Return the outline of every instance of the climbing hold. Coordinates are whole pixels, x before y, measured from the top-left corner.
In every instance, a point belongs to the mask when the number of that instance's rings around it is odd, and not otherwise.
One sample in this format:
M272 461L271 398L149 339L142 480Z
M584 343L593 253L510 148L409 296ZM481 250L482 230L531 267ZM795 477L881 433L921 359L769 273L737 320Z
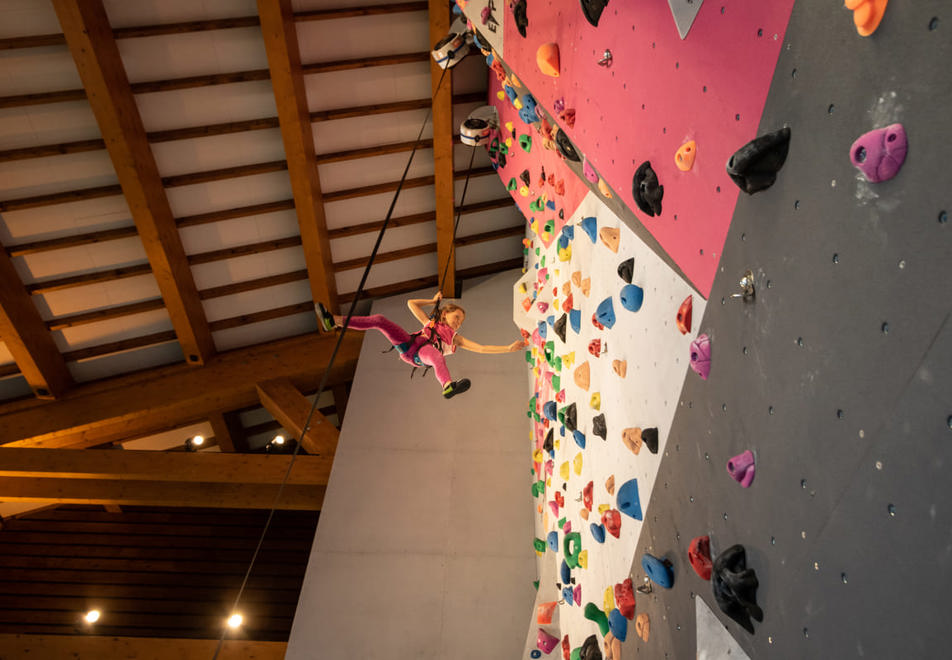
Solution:
M617 271L619 277L629 284L632 283L634 263L634 258L630 258L618 264Z
M576 475L580 475L582 470L582 464L583 460L582 455L579 451L576 455L573 460L573 468Z
M571 573L570 568L566 560L563 559L560 566L560 577L563 584L568 584L571 580Z
M584 391L588 391L590 383L590 369L588 361L584 361L574 370L573 377L575 384Z
M642 288L633 284L627 284L621 289L620 296L620 300L624 308L632 312L638 312L642 306L644 298L644 292Z
M703 379L707 380L710 370L711 350L711 345L710 338L705 334L701 334L690 344L690 367Z
M691 331L692 319L693 296L689 295L681 304L677 313L676 318L677 327L682 334L686 334Z
M534 660L541 658L542 654L540 650L538 649L533 649L530 653L530 657Z
M551 421L556 421L557 409L556 402L552 401L548 401L543 404L543 415Z
M577 584L573 589L573 593L574 601L581 607L581 584Z
M612 366L613 370L620 378L625 378L627 371L627 362L624 360L612 360Z
M583 175L589 182L593 183L597 183L599 179L598 175L586 157L583 162Z
M609 612L615 608L614 600L613 591L611 587L606 587L603 598L603 611Z
M600 410L600 405L601 401L600 397L600 393L596 392L591 395L590 402L590 407L596 411Z
M540 480L533 483L531 489L533 497L538 497L544 493L544 483Z
M731 477L743 487L746 488L750 487L755 477L755 463L752 451L747 450L742 453L730 459L727 463L727 470Z
M554 447L553 442L553 437L554 431L550 428L547 434L543 444L543 449L547 452L552 452Z
M554 601L546 603L540 603L536 608L536 622L541 626L546 626L552 623L552 616L555 612L555 608L559 606L558 602Z
M571 293L569 293L562 303L562 310L566 312L570 312L574 306L574 302L573 297Z
M576 115L576 112L574 108L568 108L558 113L558 118L562 123L570 128L574 127Z
M599 524L595 523L590 523L590 530L594 539L600 544L604 543L606 531L604 525Z
M533 542L534 548L537 553L544 553L547 546L546 541L538 538L535 538Z
M595 313L598 323L609 329L611 329L616 321L611 296L603 300L598 306Z
M642 520L643 518L638 490L637 479L630 479L619 488L617 498L617 505L619 510L629 516L637 520Z
M531 152L532 142L531 135L527 134L521 134L519 137L519 143L521 148L527 153Z
M528 124L531 124L539 121L540 119L536 112L537 102L531 94L525 94L520 98L522 107L519 111L519 118Z
M507 190L512 191L513 191L517 190L518 186L516 179L514 177L512 178L511 178L507 185Z
M603 636L609 632L609 623L606 614L593 603L587 603L584 609L584 616L598 625L600 631Z
M554 552L558 550L558 531L550 531L547 537L547 544L548 548Z
M578 430L574 430L576 431L572 431L573 435L573 438L576 443L581 449L585 449L586 442L585 435Z
M614 475L610 475L605 482L605 486L606 490L610 495L614 494L615 488L615 479Z
M563 598L566 602L570 606L574 604L573 589L569 586L563 588L562 593Z
M614 598L616 606L624 617L629 620L633 619L635 614L635 599L632 582L630 577L614 586Z
M577 532L565 534L563 541L563 550L564 560L567 565L572 568L578 567L578 556L581 550L581 535ZM569 580L563 579L563 583Z
M536 57L536 62L541 72L545 75L552 77L559 77L560 71L560 62L559 47L557 43L550 42L541 45L537 50Z
M660 216L662 212L662 201L664 189L659 183L658 177L652 168L649 161L644 161L637 169L633 178L633 197L640 210L650 216Z
M675 163L679 170L684 171L690 171L692 168L695 160L696 152L696 142L692 140L681 145L677 151L675 157Z
M612 252L617 253L619 246L620 236L618 228L608 227L603 227L599 232L599 238Z
M568 461L564 461L560 466L560 475L563 480L566 481L570 478L570 465Z
M788 152L791 133L788 126L776 131L760 136L749 142L734 153L727 163L727 173L739 188L748 194L752 194L770 187L775 182L777 174L784 164Z
M584 569L588 568L588 550L583 550L579 553L578 560L578 564L579 568Z
M641 438L644 444L649 450L650 453L654 454L658 453L658 429L653 427L651 428L646 428L641 430Z
M596 240L597 232L597 218L593 217L585 217L579 223L594 245ZM573 281L578 287L580 284L580 278L581 276L580 271L576 271L579 279L576 282L576 274L573 272Z
M575 333L578 334L581 328L581 311L578 309L573 309L569 311L569 318L570 326Z
M548 303L543 301L538 301L537 306L538 310L542 313L546 312L548 308Z
M722 611L752 634L754 630L751 618L759 622L763 621L763 612L756 602L756 593L759 583L754 570L746 568L746 556L744 547L738 544L726 549L714 560L712 568L712 583L715 599Z
M593 417L592 424L593 428L591 432L605 440L607 435L607 430L605 417L604 413L601 413Z
M581 281L580 285L583 295L588 297L590 292L591 286L591 278L585 278Z
M561 129L558 129L554 138L559 152L566 159L575 162L580 162L581 158L577 152L569 139Z
M583 505L586 509L591 510L593 506L594 488L594 481L589 481L583 489L582 496Z
M853 12L853 21L859 35L864 37L869 36L878 28L884 14L888 0L846 0L844 6Z
M588 343L588 349L589 353L595 357L599 357L602 349L602 344L601 340L597 338ZM607 350L607 343L606 348Z
M509 85L504 85L504 91L507 97L511 102L515 103L518 99L518 93L513 87Z
M567 315L563 313L558 320L554 323L553 328L556 334L564 344L566 340L566 331ZM564 308L564 302L563 304L563 310Z
M688 558L692 567L701 579L706 580L711 580L712 562L710 551L710 537L705 535L694 538L689 545L688 554Z
M584 17L592 26L597 27L602 13L608 3L608 0L581 0L581 7Z
M673 586L674 578L673 572L668 562L659 559L648 553L645 553L642 558L642 567L649 579L663 588L669 589Z
M564 410L563 420L562 421L565 426L570 432L574 432L577 428L576 420L577 412L576 404L574 402L567 406ZM584 450L584 439L582 447Z
M548 633L543 629L539 627L537 637L537 647L546 654L550 653L560 641L559 638L555 637Z
M520 178L527 187L531 182L531 176L529 170L525 168L520 174Z
M607 184L603 179L599 178L597 186L600 193L605 197L612 200L613 196L611 190Z
M877 183L891 179L898 173L903 164L907 154L908 142L904 128L901 124L897 123L871 131L863 135L853 142L850 151L850 156L852 164L861 171L868 181Z
M609 625L611 634L620 641L625 642L627 635L627 627L628 621L621 613L618 609L612 609L609 614Z
M650 620L647 613L642 613L637 616L635 623L636 632L641 639L646 642L648 641L650 634Z
M520 35L525 38L526 36L526 29L528 25L527 10L527 0L517 0L512 5L511 4L516 27Z
M597 637L595 635L591 635L585 639L582 646L579 650L579 655L578 660L603 660L599 649Z
M620 534L621 519L619 511L612 509L607 509L602 515L601 521L607 531L615 538L619 538Z
M640 454L641 447L643 442L640 428L625 428L622 433L622 440L626 447L636 455Z

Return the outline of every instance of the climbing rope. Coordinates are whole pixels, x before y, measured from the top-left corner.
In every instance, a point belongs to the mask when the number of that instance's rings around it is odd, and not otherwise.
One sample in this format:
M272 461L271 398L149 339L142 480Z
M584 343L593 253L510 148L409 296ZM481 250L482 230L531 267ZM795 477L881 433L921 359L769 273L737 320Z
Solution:
M232 614L236 613L242 597L268 531L272 523L276 508L287 482L295 460L300 450L302 437L309 431L318 400L325 390L329 376L358 303L370 271L393 213L397 200L407 176L415 154L419 146L425 128L432 114L432 105L424 119L399 183L354 296L332 354L323 375L312 405L306 418L301 435L296 441L287 469L278 489L248 567L246 571L232 607ZM227 627L223 627L219 641L213 656L213 660L218 658L227 634ZM433 96L438 93L448 69L444 68Z

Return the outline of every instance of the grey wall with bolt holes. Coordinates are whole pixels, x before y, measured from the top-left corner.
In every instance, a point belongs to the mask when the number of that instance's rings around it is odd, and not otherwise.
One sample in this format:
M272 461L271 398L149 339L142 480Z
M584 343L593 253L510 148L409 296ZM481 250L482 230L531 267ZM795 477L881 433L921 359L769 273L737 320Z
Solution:
M706 382L689 372L631 574L640 580L643 551L671 559L676 575L675 587L638 597L638 610L652 617L652 637L648 645L631 634L625 648L652 657L686 658L695 656L694 597L703 596L751 658L934 658L947 656L948 589L952 574L952 396L952 229L946 215L952 208L952 175L947 164L952 100L952 5L938 0L889 4L879 29L870 38L859 38L840 3L802 0L795 5L758 133L789 125L792 130L789 157L773 188L739 200L707 311L697 328L712 337L712 371ZM752 637L717 609L709 585L692 572L685 552L692 537L710 533L715 552L740 542L761 583L757 596L766 616ZM908 158L897 177L881 184L867 184L849 162L849 145L863 133L896 122L904 124L909 140ZM744 490L726 475L726 460L748 448L756 453L756 480ZM729 298L746 268L755 272L756 300L748 303Z

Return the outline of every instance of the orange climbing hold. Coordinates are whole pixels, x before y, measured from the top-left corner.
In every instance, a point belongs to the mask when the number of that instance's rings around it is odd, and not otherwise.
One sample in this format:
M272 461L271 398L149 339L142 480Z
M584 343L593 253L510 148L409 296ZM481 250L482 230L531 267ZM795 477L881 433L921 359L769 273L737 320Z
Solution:
M586 361L580 364L574 371L573 376L575 384L580 388L586 391L588 391L590 384L590 370L589 363Z
M692 318L693 298L690 294L682 303L678 311L676 318L677 327L682 334L686 334L690 332L692 324Z
M542 73L551 77L559 77L560 63L559 49L558 44L550 42L541 45L537 50L536 57L537 65Z
M844 4L847 9L853 11L853 18L857 31L860 36L870 36L878 27L883 17L888 1L889 0L846 0Z
M620 378L625 378L627 371L627 361L623 360L613 360L612 365L613 370Z
M692 168L695 160L696 152L696 142L692 140L685 143L676 151L675 162L679 170L684 171L690 171Z
M599 230L599 239L614 253L618 252L620 237L619 230L616 228L608 227L604 227Z
M599 191L602 195L608 199L612 199L613 197L610 189L604 179L599 178L597 186Z

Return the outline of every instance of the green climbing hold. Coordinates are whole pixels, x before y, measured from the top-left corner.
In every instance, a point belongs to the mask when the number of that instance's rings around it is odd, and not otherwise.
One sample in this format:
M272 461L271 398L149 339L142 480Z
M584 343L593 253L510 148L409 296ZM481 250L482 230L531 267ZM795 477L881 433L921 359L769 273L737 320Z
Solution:
M532 493L535 498L543 494L545 490L545 485L544 481L540 480L532 484Z
M557 524L560 529L564 527L566 520L565 516L564 518L560 518L557 522Z
M560 376L554 374L551 380L553 389L557 391L561 389L560 386Z
M521 134L519 138L520 147L527 153L531 152L532 142L531 135L527 134Z
M577 647L574 649L572 649L570 656L570 660L581 660L581 656L580 655L581 651L581 647Z
M598 625L600 632L603 637L610 631L609 623L607 615L593 603L588 603L584 609L584 616Z
M553 219L549 219L551 220L547 220L544 226L544 231L550 233L554 232L554 228L555 224Z
M507 190L512 191L516 191L518 187L518 183L514 177L509 180L509 181L507 185Z
M562 367L562 359L560 356L556 356L554 367L556 371L561 371Z
M544 203L540 197L530 203L530 210L539 212L543 211L544 207Z
M570 568L577 568L579 565L579 554L582 550L581 539L581 534L578 532L572 532L564 535L563 542L563 549L564 559Z
M547 547L547 545L545 541L539 538L535 538L533 544L536 551L540 553L544 553Z
M534 579L533 584L536 590L538 590L540 583L540 581L539 580L535 580Z
M499 153L506 155L508 155L509 150L508 145L504 142L500 144L499 149Z

